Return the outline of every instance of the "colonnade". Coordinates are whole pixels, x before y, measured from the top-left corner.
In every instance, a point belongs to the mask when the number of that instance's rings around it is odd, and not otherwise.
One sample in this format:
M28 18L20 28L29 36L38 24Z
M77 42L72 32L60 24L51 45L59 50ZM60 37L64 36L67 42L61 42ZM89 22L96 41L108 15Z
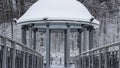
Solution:
M93 47L93 36L94 30L92 26L82 26L82 28L78 28L74 30L77 30L79 32L79 36L78 37L79 39L78 43L79 47L79 54L82 54L80 53L89 49L92 49ZM36 37L37 39L36 34L37 30L41 28L36 28L32 27L35 25L28 25L30 26L24 25L22 27L22 42L25 44L27 44L26 39L27 32L26 34L27 29L29 32L29 47L30 47L36 50ZM69 68L70 58L70 33L73 28L71 28L71 25L67 24L66 25L66 29L62 29L64 32L64 36L65 34L64 39L65 40L64 43L65 43L64 46L64 66L67 68ZM52 25L48 24L44 27L47 27L45 28L46 36L46 67L49 68L50 68L50 54L51 48L50 49L51 44L50 46L51 40L51 31L54 30L49 27ZM33 40L32 38L33 36ZM87 41L88 39L88 43Z

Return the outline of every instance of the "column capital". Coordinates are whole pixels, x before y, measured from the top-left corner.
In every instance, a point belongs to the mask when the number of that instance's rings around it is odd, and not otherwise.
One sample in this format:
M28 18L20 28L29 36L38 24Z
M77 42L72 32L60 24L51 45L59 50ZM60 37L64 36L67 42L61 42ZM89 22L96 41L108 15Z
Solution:
M88 25L82 24L80 25L84 28L87 28L88 31L94 30L94 27L92 25Z
M30 26L28 27L32 27L36 24L33 23L28 25Z
M28 29L28 26L26 25L24 25L20 28L26 30Z
M50 25L50 23L46 22L46 26L49 27Z
M81 24L81 25L83 28L87 28L89 26L85 24Z
M78 32L82 33L83 31L83 29L78 29Z
M88 26L87 29L89 31L94 30L94 27L92 26Z
M70 27L70 23L66 23L67 27Z
M36 28L33 29L34 33L35 32L39 30Z

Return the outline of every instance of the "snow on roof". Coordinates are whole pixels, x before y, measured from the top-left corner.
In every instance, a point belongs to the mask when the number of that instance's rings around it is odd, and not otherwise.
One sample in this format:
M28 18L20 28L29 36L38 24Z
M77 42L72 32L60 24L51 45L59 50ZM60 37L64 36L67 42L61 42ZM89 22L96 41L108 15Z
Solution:
M39 0L31 6L25 13L22 17L19 18L17 22L20 23L26 22L27 21L43 20L45 18L47 18L49 20L72 20L83 21L90 22L91 17L92 18L95 18L89 13L89 12L87 8L81 3L76 0ZM99 22L95 19L93 21L93 23L100 25L99 24ZM28 24L30 22L27 22L27 23Z

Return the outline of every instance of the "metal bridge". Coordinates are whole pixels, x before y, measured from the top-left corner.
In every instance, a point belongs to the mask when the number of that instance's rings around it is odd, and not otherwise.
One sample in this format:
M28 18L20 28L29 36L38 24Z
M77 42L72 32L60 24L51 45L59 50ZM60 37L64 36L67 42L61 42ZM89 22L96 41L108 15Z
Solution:
M78 56L75 57L75 60L76 68L120 68L120 42L116 42L114 43L105 45L100 47L94 48L90 50L83 52Z
M43 68L43 56L41 54L34 50L25 46L25 45L10 38L0 35L0 43L1 41L0 48L0 68Z

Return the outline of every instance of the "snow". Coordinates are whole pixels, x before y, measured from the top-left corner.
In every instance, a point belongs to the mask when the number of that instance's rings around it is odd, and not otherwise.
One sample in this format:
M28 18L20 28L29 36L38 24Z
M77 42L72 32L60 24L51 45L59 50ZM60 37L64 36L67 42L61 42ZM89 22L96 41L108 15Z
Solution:
M51 68L64 68L64 66L56 65L52 65Z
M83 21L90 22L91 17L92 18L95 18L89 13L89 12L87 8L81 3L76 0L38 0L37 2L33 4L23 16L19 18L17 22L20 23L24 23L22 22L26 23L24 22L29 21L44 20L42 19L47 18L49 20L68 20ZM93 24L94 23L98 25L99 25L99 22L95 19L93 20ZM28 25L28 22L27 23Z
M51 68L65 68L64 65L51 65ZM72 66L71 64L69 68L75 68L75 65L73 63Z

